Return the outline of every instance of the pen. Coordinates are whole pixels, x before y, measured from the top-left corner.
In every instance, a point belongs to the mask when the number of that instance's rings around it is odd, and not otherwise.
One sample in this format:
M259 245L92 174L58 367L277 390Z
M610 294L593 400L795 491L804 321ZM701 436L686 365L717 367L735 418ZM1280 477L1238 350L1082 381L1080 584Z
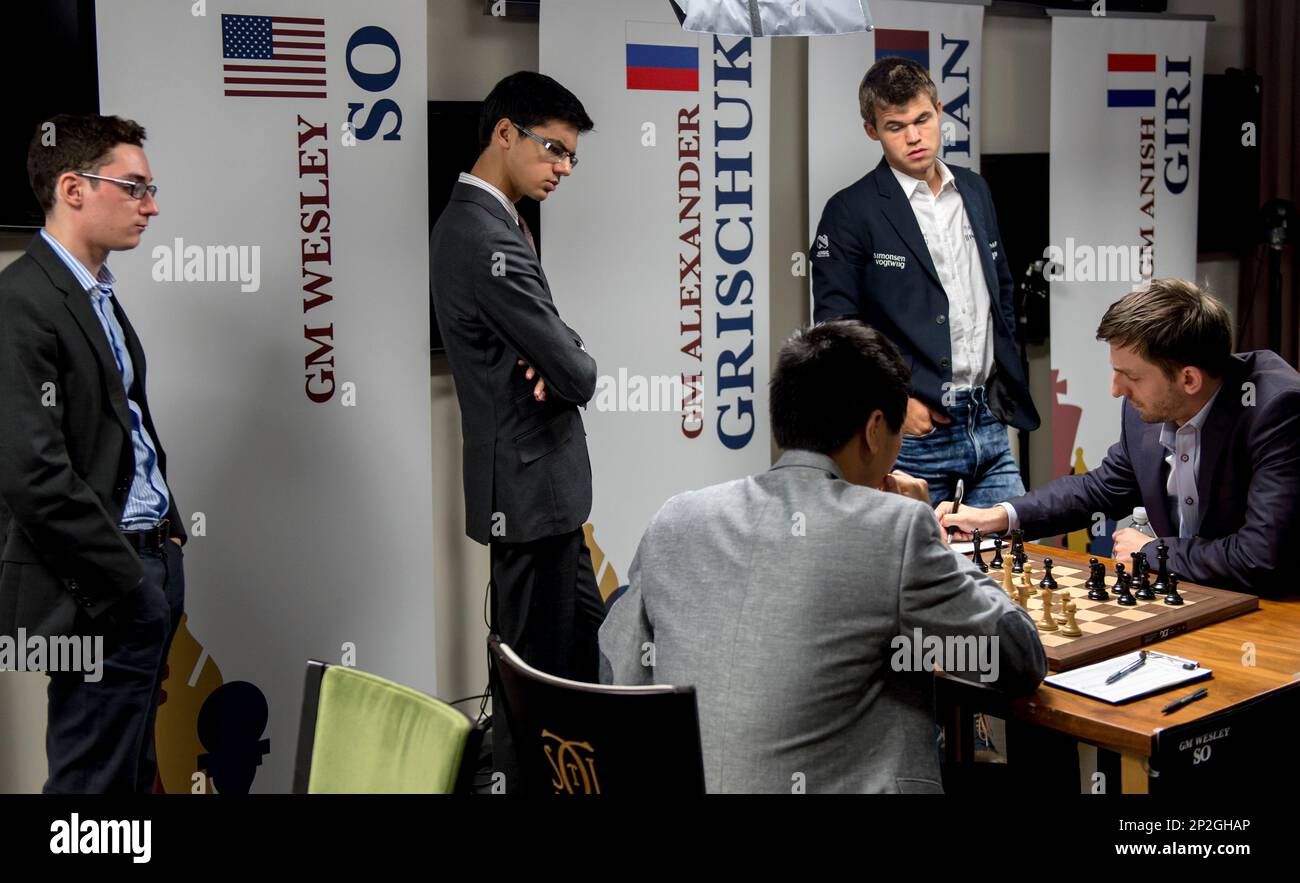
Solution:
M1183 707L1208 695L1208 688L1200 688L1192 693L1178 699L1161 709L1163 714L1169 714L1178 709Z
M1111 675L1107 677L1105 684L1109 685L1114 683L1135 670L1145 664L1147 652L1144 650L1139 652L1137 660Z
M964 480L959 478L957 482L953 501L953 505L950 513L955 515L958 511L964 495ZM951 525L947 527L947 531L950 536L956 530L955 526Z
M1199 667L1199 662L1187 659L1170 654L1163 653L1158 651L1147 651L1151 655L1171 660L1181 664L1184 669L1191 670Z

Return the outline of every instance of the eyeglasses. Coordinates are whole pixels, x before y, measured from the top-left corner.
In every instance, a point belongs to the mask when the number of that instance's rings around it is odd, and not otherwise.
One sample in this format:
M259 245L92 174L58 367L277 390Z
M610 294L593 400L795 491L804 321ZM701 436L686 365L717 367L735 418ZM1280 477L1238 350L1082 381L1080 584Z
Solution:
M578 158L576 154L568 151L560 143L545 139L517 123L512 123L519 131L536 141L551 155L555 163L568 161L571 169L576 167L578 163Z
M156 197L157 189L156 185L134 180L122 179L81 172L74 173L82 177L112 182L124 186L128 191L131 197L138 200L143 198L146 193Z

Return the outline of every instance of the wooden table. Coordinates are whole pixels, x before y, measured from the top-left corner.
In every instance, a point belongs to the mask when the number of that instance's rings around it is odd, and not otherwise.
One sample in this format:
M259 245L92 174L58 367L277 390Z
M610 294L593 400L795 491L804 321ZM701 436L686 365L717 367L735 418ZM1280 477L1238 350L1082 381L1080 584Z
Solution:
M1060 733L1118 755L1121 790L1126 793L1146 793L1150 786L1151 764L1162 730L1246 708L1262 699L1294 709L1292 720L1300 719L1300 596L1279 600L1261 600L1259 609L1157 643L1159 650L1196 660L1214 672L1211 678L1197 686L1209 686L1209 696L1166 716L1160 710L1171 701L1195 688L1175 689L1120 705L1113 705L1044 684L1032 695L1012 700L994 689L939 672L936 677L936 697L941 722L945 725L947 760L959 762L972 760L971 720L973 711L984 711L1007 720L1029 724ZM1087 567L1088 556L1062 549L1029 544L1034 551ZM1295 753L1286 736L1284 750ZM1110 759L1099 754L1103 764Z

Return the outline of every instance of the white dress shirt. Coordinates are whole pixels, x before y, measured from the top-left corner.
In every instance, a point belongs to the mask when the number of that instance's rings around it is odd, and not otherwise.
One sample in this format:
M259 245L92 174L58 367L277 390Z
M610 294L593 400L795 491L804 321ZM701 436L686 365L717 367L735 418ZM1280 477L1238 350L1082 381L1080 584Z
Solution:
M890 167L908 199L949 302L948 323L951 345L953 388L982 386L991 374L994 342L990 296L974 234L952 172L942 161L936 159L942 182L939 194L935 195L928 184Z
M1200 505L1197 489L1200 461L1200 431L1222 387L1219 388L1196 415L1179 427L1175 423L1166 422L1161 430L1160 441L1167 451L1165 461L1170 467L1166 488L1168 495L1177 502L1179 537L1186 538L1194 535L1200 524Z

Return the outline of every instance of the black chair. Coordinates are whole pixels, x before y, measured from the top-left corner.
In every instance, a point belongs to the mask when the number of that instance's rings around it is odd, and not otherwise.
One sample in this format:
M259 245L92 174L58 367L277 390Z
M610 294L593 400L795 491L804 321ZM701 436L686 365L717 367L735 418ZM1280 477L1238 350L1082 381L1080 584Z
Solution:
M505 713L512 735L521 777L519 792L523 794L613 794L617 795L702 794L705 788L695 688L666 685L638 686L610 686L584 683L552 676L529 666L495 634L488 638L489 649L505 696L493 696L495 714Z

